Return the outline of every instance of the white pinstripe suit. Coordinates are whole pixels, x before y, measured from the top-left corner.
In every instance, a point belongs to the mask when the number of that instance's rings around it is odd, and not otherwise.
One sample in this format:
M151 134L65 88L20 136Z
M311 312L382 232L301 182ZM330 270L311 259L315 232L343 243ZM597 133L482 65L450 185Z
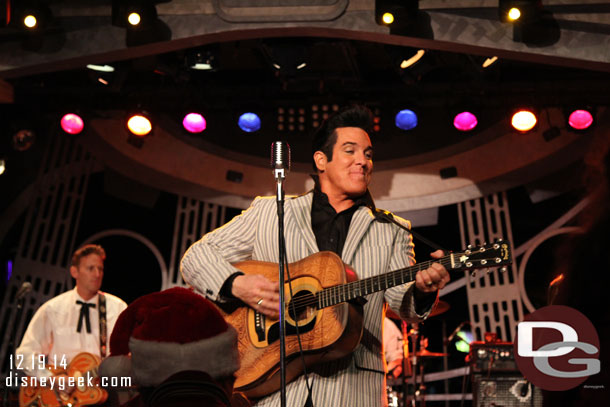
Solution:
M368 301L364 307L364 334L361 342L350 356L313 368L313 399L315 407L332 406L369 407L386 405L381 338L384 300L406 320L415 320L428 315L419 316L415 313L412 292L414 285L411 283L367 296ZM227 278L238 270L229 264L248 259L277 262L277 217L275 197L255 198L250 208L219 229L207 234L187 250L181 262L181 270L185 281L212 300L218 300L219 291ZM352 266L361 279L406 267L413 263L413 247L410 234L390 223L382 223L375 220L370 210L363 206L354 213L342 253L343 261ZM313 192L298 197L285 200L285 234L288 262L294 262L319 251L311 225L311 209ZM287 406L300 407L305 404L307 393L304 376L287 385ZM268 397L260 400L257 406L280 406L278 391Z

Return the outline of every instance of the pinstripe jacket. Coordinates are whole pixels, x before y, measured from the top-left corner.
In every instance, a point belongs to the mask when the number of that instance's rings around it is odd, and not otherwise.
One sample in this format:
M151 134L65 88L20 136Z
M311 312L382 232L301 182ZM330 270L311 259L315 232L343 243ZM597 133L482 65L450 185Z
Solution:
M428 315L416 315L412 293L414 285L410 283L366 296L368 301L364 307L364 330L361 342L350 356L315 367L310 377L313 382L313 406L357 406L368 407L386 405L384 382L384 364L381 341L384 300L406 320L418 320ZM181 262L181 270L184 280L198 291L213 300L219 300L219 291L227 278L238 270L230 264L248 259L277 262L277 217L275 197L257 197L251 207L222 227L207 234L187 250ZM362 206L354 213L342 253L343 261L352 266L361 279L406 267L414 262L412 241L410 234L394 225L377 221L369 208ZM311 224L311 211L313 192L285 200L285 234L288 262L294 262L319 251ZM287 386L287 406L300 407L304 405L307 397L306 380L302 376ZM259 401L257 406L280 406L279 391Z

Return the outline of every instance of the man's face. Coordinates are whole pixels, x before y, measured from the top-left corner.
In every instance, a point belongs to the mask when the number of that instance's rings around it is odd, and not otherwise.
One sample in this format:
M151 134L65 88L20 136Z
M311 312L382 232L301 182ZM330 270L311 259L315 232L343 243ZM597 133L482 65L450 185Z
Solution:
M332 161L328 161L325 155L314 157L319 170L324 170L320 175L321 190L328 195L354 197L364 194L370 182L373 165L372 157L373 153L371 142L369 136L364 130L354 127L342 127L336 129L337 139L333 149Z
M73 278L75 278L77 287L80 291L89 295L94 295L101 288L104 271L104 266L102 258L97 253L92 253L81 258L79 264L76 266L71 266L70 271Z

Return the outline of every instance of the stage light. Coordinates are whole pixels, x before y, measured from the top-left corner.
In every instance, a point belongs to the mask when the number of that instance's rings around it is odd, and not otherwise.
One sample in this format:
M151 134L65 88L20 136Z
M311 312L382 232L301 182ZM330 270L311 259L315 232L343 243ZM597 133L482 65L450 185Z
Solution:
M196 52L189 52L186 57L187 64L191 69L198 70L210 70L214 69L214 62L215 58L213 53L208 50L200 50Z
M6 163L5 159L0 159L0 175L1 175L5 172L6 168Z
M419 9L419 4L418 0L375 0L375 17L377 24L389 26L390 25L405 25L414 21L417 17Z
M394 17L392 13L388 12L387 12L382 15L382 20L384 24L389 25L393 23L394 21Z
M413 65L419 61L424 55L425 54L425 50L421 49L416 52L416 54L408 59L403 60L400 65L400 68L405 69Z
M13 14L15 23L25 29L35 32L44 29L52 18L52 14L48 5L41 1L37 0L19 0L18 2L12 1L14 10L10 10L10 2L8 3L9 7L7 11L7 21L11 20L10 15Z
M37 23L37 19L34 15L30 14L29 14L24 17L23 22L24 26L30 29L32 29L36 27Z
M151 121L147 117L142 114L137 114L130 117L127 122L127 127L130 132L134 135L138 137L143 137L147 135L151 132L152 128Z
M157 12L154 2L142 0L113 0L112 9L112 24L120 27L127 28L131 30L137 30L144 26L147 26L153 23L157 18Z
M499 0L498 5L498 12L500 21L505 22L509 22L517 24L523 22L531 22L537 20L540 16L542 8L542 0Z
M535 127L537 122L537 119L534 113L528 110L520 110L512 116L511 123L513 127L517 130L521 132L525 132L529 131Z
M408 109L404 109L397 113L395 117L395 124L399 129L406 130L410 130L414 128L418 125L418 119L416 113Z
M474 337L472 333L468 331L462 330L455 335L459 338L459 340L455 342L455 348L459 351L465 353L469 353L470 349L470 344L474 339Z
M78 134L83 131L84 126L84 122L82 118L76 114L72 113L68 113L61 118L60 124L62 128L66 133L74 135Z
M568 120L569 125L574 129L579 130L584 130L590 127L593 123L593 115L589 111L578 109L580 110L575 110L570 113Z
M496 56L492 56L494 57L488 58L483 62L482 67L485 68L489 67L490 66L495 63L498 59L498 57Z
M245 113L240 116L238 121L238 125L243 131L248 132L254 132L260 129L261 125L261 120L258 115L254 113L248 112L250 113Z
M141 22L141 18L140 14L136 12L133 12L128 15L127 20L132 26L136 26Z
M509 10L508 15L509 20L512 21L518 20L521 16L521 12L519 8L514 7Z
M106 65L87 64L86 66L88 69L100 72L110 73L115 71L115 67L108 65Z
M453 123L455 128L459 130L464 132L469 131L473 129L478 125L478 121L475 115L470 112L466 111L456 115Z
M188 113L183 120L183 126L188 132L193 133L199 133L203 132L206 128L207 124L205 118L201 114L197 113Z

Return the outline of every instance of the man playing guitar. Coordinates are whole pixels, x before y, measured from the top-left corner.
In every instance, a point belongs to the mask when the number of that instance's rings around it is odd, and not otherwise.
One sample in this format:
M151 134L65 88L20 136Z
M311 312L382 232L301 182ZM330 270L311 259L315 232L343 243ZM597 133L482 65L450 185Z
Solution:
M76 356L86 352L90 355L84 359L98 362L108 354L109 338L118 316L128 305L118 297L100 291L104 273L105 250L100 246L90 244L79 248L73 255L69 274L76 280L75 288L46 302L36 312L30 322L20 345L16 351L16 369L22 369L28 376L37 377L58 375L57 379L66 375L65 368ZM31 398L41 397L37 389L22 388L20 399L22 404L28 400L28 405L36 405L26 397L26 393ZM46 389L52 392L51 397L68 398L75 388L62 386L62 388ZM46 356L46 366L41 362L40 355ZM63 383L69 383L64 376ZM65 404L58 400L59 405Z

